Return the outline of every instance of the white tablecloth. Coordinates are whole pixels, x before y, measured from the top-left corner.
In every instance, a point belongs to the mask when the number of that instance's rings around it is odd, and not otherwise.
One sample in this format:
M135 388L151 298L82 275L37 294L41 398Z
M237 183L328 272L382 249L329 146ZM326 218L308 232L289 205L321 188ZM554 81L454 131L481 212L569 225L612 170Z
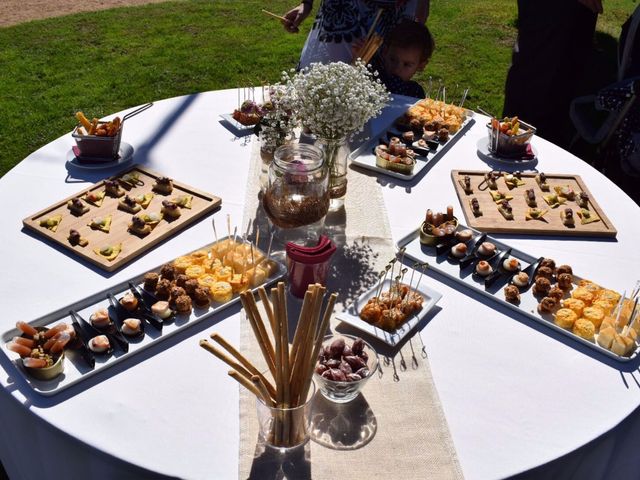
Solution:
M0 354L0 415L4 432L0 439L0 458L12 478L50 478L53 470L58 478L135 478L166 475L187 478L237 478L238 431L238 387L226 374L227 368L198 347L197 341L215 328L233 344L239 343L238 308L232 308L133 358L49 399L32 393L6 357ZM500 478L540 465L579 447L613 428L640 404L640 384L637 377L595 359L548 335L545 329L433 275L428 284L443 293L442 309L422 331L435 381L466 478ZM19 320L29 321L127 279L213 240L210 222L207 218L162 244L115 274L106 274L76 260L38 238L21 231L21 219L87 186L72 179L94 182L113 172L66 171L65 158L74 141L68 134L30 155L0 180L0 204L5 205L2 238L3 259L1 332L10 328ZM223 198L222 210L214 215L221 227L228 212L236 223L241 223L250 149L247 139L237 139L219 123L218 115L234 110L237 100L235 89L158 101L152 109L127 121L122 139L135 147L135 162ZM544 255L574 266L581 275L620 291L632 286L640 272L638 207L616 186L583 162L540 138L533 139L540 157L539 170L580 174L618 231L617 241L570 238L509 238L512 245L537 256ZM480 118L416 185L403 185L389 177L380 176L395 241L416 227L427 208L442 209L449 203L461 210L450 179L450 169L489 169L476 154L476 141L486 133ZM397 111L389 110L373 127L389 123Z

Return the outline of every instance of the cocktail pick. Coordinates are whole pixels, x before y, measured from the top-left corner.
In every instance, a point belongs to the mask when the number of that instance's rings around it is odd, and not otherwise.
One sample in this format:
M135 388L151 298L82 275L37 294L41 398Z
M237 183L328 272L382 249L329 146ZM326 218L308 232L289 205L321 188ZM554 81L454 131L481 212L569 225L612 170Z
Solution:
M406 251L406 247L402 247L399 252L400 254L400 258L399 260L401 265L403 264L404 256Z
M420 284L422 277L426 271L428 267L428 263L426 262L425 262L421 264L422 269L420 275L416 284L416 288L415 289L417 290Z
M378 284L376 288L376 293L375 297L376 299L376 303L379 303L380 292L382 284L382 279L385 277L388 270L384 270L386 271L381 271L378 275Z
M216 232L215 218L212 218L212 223L214 234L215 241L217 244L218 240L217 231Z
M246 242L249 237L249 233L251 229L252 223L252 219L249 219L248 223L247 224L247 228L243 236L243 242Z
M272 244L274 236L274 232L271 232L270 238L267 251L267 260L270 259L271 252L272 248Z
M636 297L640 292L640 280L638 280L635 285L630 296L632 299Z
M635 323L635 315L638 302L639 298L635 297L634 305L632 309L630 317L629 316L630 321L628 325L629 326L625 326L626 331L625 334L632 328Z
M227 214L226 221L227 219L227 223L228 237L231 237L231 226L230 228L231 223L230 214Z
M463 95L460 101L459 107L463 107L464 103L466 100L469 90L469 88L466 88L463 93Z
M615 327L617 328L618 327L618 323L623 309L624 301L626 295L626 291L625 291L619 301L617 308L617 313L615 323Z

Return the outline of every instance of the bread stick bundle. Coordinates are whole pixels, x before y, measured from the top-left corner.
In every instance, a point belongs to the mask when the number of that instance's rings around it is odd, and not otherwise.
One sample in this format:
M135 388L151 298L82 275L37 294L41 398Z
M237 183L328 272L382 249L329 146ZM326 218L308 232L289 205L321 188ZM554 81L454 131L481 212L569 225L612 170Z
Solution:
M271 299L263 286L257 289L267 317L266 322L259 311L253 293L247 290L240 295L244 309L268 368L268 374L263 374L249 360L217 333L213 333L209 337L219 345L213 345L207 339L200 340L200 346L224 362L231 368L229 375L258 398L265 405L271 408L272 420L267 440L272 446L289 447L299 445L307 436L307 423L302 406L307 403L315 363L338 295L331 293L323 313L322 307L326 289L318 284L310 285L306 293L292 343L289 345L285 285L281 281L271 292Z

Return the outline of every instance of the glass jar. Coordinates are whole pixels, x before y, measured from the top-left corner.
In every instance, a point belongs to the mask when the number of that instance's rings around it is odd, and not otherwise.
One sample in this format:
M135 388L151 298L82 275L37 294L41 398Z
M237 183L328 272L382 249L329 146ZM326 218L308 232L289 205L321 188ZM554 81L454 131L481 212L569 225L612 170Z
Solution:
M273 162L269 165L268 183L263 199L263 207L273 225L282 229L293 229L311 226L322 227L329 207L328 172L323 163L322 150L312 145L296 143L279 147L275 150Z

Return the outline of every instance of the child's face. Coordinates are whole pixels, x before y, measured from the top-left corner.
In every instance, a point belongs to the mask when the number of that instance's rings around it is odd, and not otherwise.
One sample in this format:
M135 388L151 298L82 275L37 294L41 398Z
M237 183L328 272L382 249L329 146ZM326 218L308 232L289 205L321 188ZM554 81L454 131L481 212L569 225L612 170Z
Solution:
M391 45L393 46L386 47L383 53L383 57L384 67L387 72L396 76L404 81L408 81L414 76L416 72L423 69L427 62L421 60L421 53L419 48L415 47L404 48Z

